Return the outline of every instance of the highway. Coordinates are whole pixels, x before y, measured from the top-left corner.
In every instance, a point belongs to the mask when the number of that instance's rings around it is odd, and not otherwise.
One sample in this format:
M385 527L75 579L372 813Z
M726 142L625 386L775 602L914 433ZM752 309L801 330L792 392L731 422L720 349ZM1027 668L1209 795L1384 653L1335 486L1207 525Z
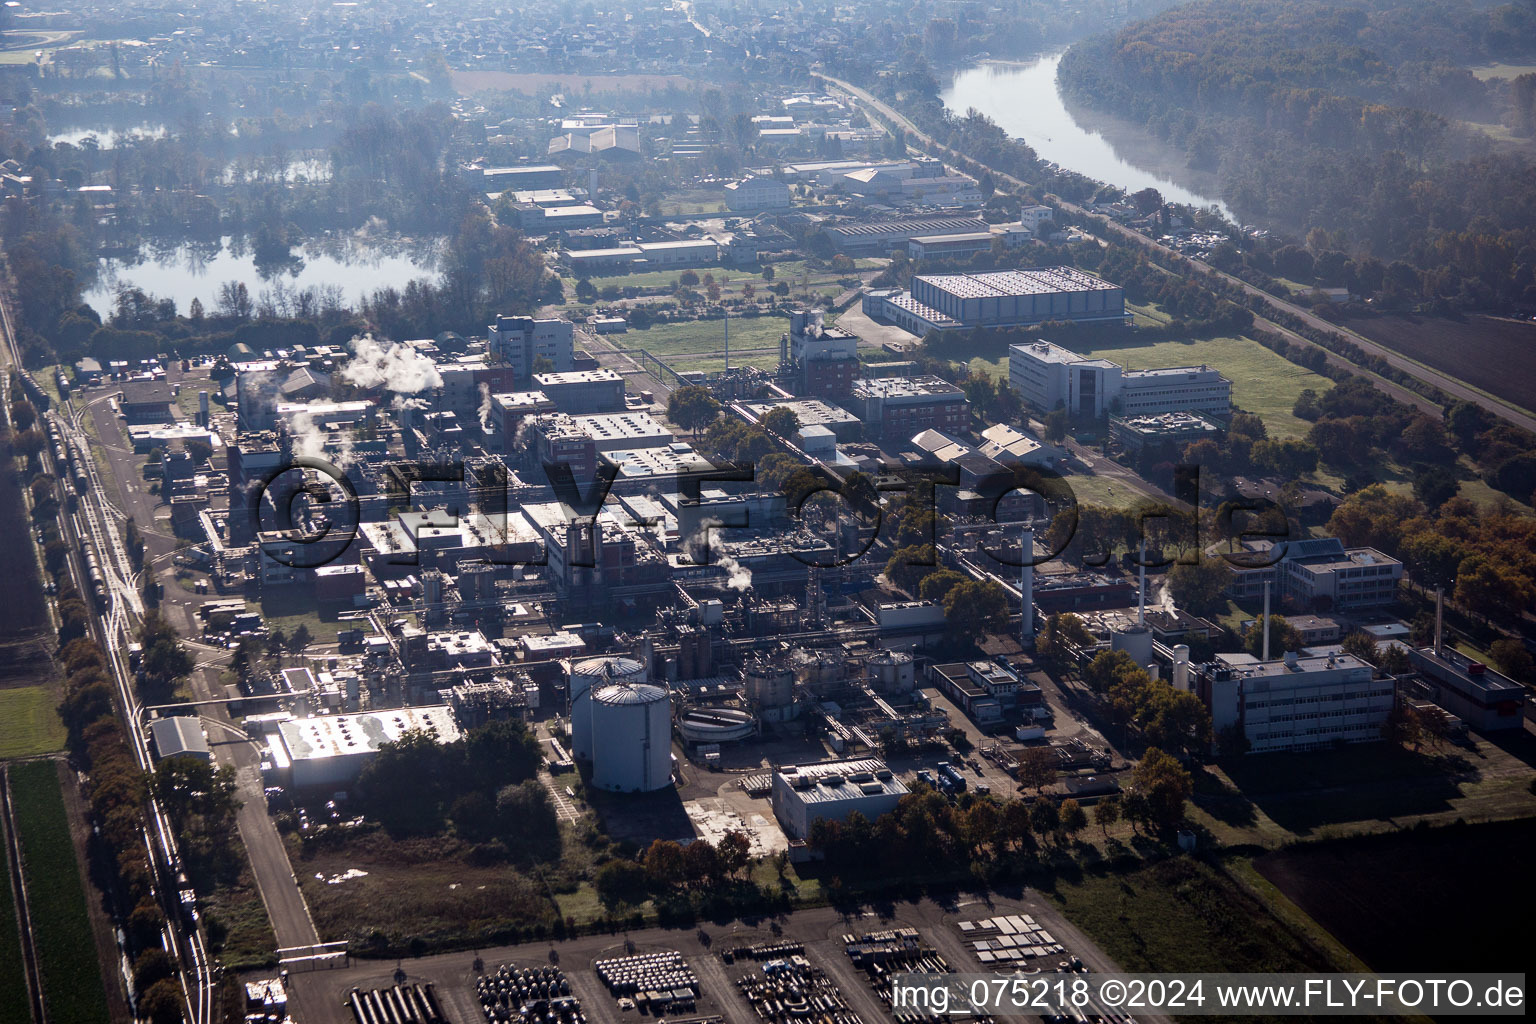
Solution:
M1294 316L1313 329L1341 336L1368 354L1379 357L1395 369L1435 387L1451 397L1476 404L1487 411L1529 431L1536 432L1536 417L1483 393L1454 378L1416 362L1388 348L1330 322L1293 303L1277 297L1201 261L1196 260L1107 218L1051 194L1047 198L1068 212L1095 220L1124 240L1183 260L1196 270L1241 289L1247 296L1260 300L1276 312ZM952 150L918 128L908 118L860 87L815 70L811 74L876 111L888 122L900 127L926 146L981 167L987 166L969 155ZM1443 412L1438 405L1351 362L1304 337L1271 322L1261 321L1265 326L1280 333L1293 343L1320 349L1328 355L1330 364L1348 366L1352 371L1364 375L1395 398L1437 416ZM1018 188L1030 187L1027 182L992 168L988 168L996 179Z

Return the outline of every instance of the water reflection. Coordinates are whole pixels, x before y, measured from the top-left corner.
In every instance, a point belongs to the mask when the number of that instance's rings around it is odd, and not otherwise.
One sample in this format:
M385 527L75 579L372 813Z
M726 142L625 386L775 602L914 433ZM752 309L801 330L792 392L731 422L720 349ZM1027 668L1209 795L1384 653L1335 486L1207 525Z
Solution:
M99 259L96 279L84 295L85 301L105 317L114 308L116 291L123 286L137 287L153 296L173 299L179 312L185 313L195 297L209 310L216 305L219 287L229 281L242 281L256 298L265 284L291 292L308 288L338 288L346 303L354 305L377 288L392 286L402 288L412 280L437 281L444 242L440 239L387 238L329 235L311 239L291 251L285 259L259 261L252 246L241 237L226 237L219 242L147 241L132 255Z

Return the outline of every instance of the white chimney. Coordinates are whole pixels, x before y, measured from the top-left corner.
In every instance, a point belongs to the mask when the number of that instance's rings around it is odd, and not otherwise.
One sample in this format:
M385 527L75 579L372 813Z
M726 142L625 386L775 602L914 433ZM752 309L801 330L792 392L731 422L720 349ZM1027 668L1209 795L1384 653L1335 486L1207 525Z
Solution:
M1021 536L1021 552L1023 565L1021 571L1021 645L1026 649L1032 649L1034 632L1032 591L1033 587L1033 564L1034 549L1032 528L1025 527Z
M1442 647L1443 641L1443 587L1437 586L1436 591L1436 605L1433 652L1436 657L1443 657Z
M1266 580L1264 592L1263 614L1261 624L1263 632L1262 652L1261 661L1269 662L1270 620L1270 583Z

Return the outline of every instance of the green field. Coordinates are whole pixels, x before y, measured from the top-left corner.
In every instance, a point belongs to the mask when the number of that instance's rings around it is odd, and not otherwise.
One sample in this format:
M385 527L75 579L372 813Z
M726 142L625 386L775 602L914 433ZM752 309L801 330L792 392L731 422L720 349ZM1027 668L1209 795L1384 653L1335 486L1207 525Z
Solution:
M1311 425L1291 414L1295 401L1302 390L1310 388L1320 394L1333 386L1328 379L1294 364L1252 340L1244 337L1221 337L1187 342L1172 341L1136 346L1132 345L1104 347L1083 353L1086 357L1110 359L1131 370L1176 366L1208 364L1233 381L1232 398L1237 408L1260 415L1272 438L1304 437Z
M66 739L66 731L56 712L57 699L47 685L0 689L0 760L52 753L63 749Z
M1058 882L1049 894L1071 922L1088 934L1126 972L1292 972L1337 970L1330 958L1275 917L1253 893L1213 867L1189 857L1179 857L1120 874L1087 876L1074 883Z
M615 342L628 349L645 349L680 372L724 369L724 320L714 319L670 324L660 324L647 329L631 331ZM731 318L729 330L733 365L749 364L772 370L778 363L778 346L781 335L789 329L787 317L763 316L754 318ZM752 352L747 350L772 350Z
M19 764L10 769L11 794L25 867L30 909L49 1020L55 1024L98 1024L109 1017L84 891L72 841L56 766L51 760Z
M0 876L0 932L0 1020L24 1022L32 1018L17 913L10 872L9 846L7 841L6 822L0 818Z

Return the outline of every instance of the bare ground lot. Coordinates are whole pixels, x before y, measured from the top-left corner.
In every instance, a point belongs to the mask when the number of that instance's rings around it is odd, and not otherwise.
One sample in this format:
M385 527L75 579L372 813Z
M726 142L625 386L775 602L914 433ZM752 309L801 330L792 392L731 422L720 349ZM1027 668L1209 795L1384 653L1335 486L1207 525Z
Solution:
M1481 390L1526 410L1536 404L1536 324L1498 317L1474 315L1458 319L1404 315L1352 320L1344 324L1351 330L1433 368L1450 374Z
M650 92L673 88L686 90L692 88L693 82L684 76L638 74L630 75L521 73L497 71L452 71L452 82L458 93L468 95L485 90L509 91L536 94L554 92L577 93L588 91L600 93L611 92Z
M1527 875L1530 845L1536 838L1536 820L1523 820L1425 830L1413 829L1380 836L1299 845L1254 859L1254 868L1377 972L1511 970L1526 942L1521 941L1536 905Z

